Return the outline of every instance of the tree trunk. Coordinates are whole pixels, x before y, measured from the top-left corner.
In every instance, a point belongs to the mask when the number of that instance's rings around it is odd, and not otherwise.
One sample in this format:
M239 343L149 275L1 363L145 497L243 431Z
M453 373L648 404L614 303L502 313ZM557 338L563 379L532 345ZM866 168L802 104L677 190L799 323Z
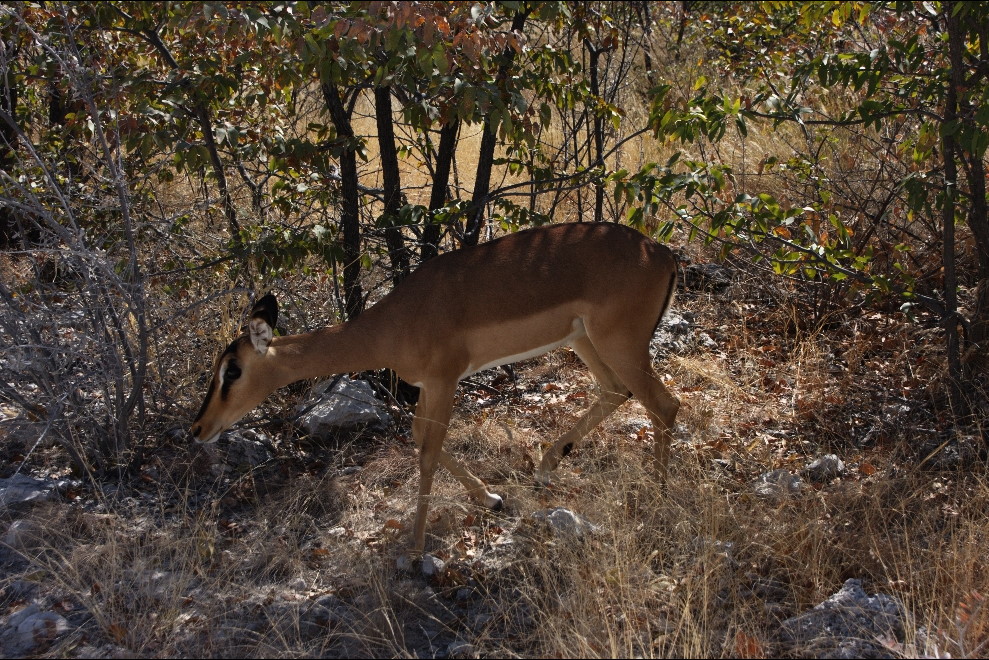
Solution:
M966 153L967 171L972 200L972 205L967 218L967 222L973 234L979 256L979 280L976 299L971 319L968 338L971 345L967 350L966 369L968 377L980 376L984 378L988 373L984 367L989 366L989 235L989 214L986 202L986 178L984 164L978 156ZM973 348L980 357L973 365Z
M494 154L497 139L496 126L492 124L490 117L486 117L484 124L475 179L475 185L472 200L467 209L467 221L464 234L463 245L476 245L479 240L485 209L487 205ZM506 98L505 88L516 53L512 46L506 46L497 75L496 86ZM522 32L530 10L518 11L514 16L511 28L512 32Z
M603 168L604 140L603 119L598 113L594 111L590 126L592 133L594 148L593 161L589 164ZM593 97L597 99L600 95L598 64L601 53L608 49L597 48L586 38L584 44L589 54L590 91ZM595 186L594 221L599 222L603 221L604 185L599 176Z
M17 141L17 129L11 122L15 121L18 98L18 92L13 73L9 66L17 49L15 45L2 41L0 45L5 50L0 71L0 110L9 121L0 118L0 170L10 173L16 160L16 154L14 147ZM3 205L0 209L0 248L14 247L18 241L17 218L10 207Z
M676 60L680 60L682 42L685 32L685 28L688 21L688 13L692 4L690 0L683 0L680 4L680 12L676 43Z
M191 99L196 120L200 127L210 159L213 172L216 177L222 205L229 229L235 244L239 244L240 238L240 229L237 214L230 195L222 161L219 154L207 105L193 93ZM173 70L180 71L181 67L162 40L156 29L147 29L140 32L159 53ZM121 12L127 19L132 20L126 13Z
M650 87L656 87L655 73L653 66L650 50L652 46L652 20L649 9L649 0L634 3L636 14L641 23L643 31L643 54L645 73Z
M336 85L323 81L321 88L325 103L343 146L339 156L341 180L341 222L343 237L344 269L344 304L346 317L352 320L362 312L364 307L364 297L360 283L361 261L361 240L359 222L359 194L355 142L355 136L348 113Z
M456 144L460 123L458 119L453 119L448 123L443 125L440 131L440 139L435 161L434 174L429 205L429 218L423 232L423 242L421 248L421 261L424 262L438 254L438 246L441 232L440 227L435 218L437 211L445 206L448 200L448 191L450 174L456 150Z
M945 180L944 184L942 222L944 293L945 308L943 322L946 334L949 386L952 408L958 416L966 407L963 402L961 383L961 367L959 342L955 261L955 224L958 177L956 158L957 145L953 134L947 131L942 138L942 148ZM961 33L952 3L945 3L944 14L948 39L949 58L951 68L945 96L944 123L948 124L958 119L958 83L962 75Z
M209 154L212 167L216 179L224 213L234 244L240 244L240 228L237 213L232 201L229 190L222 161L220 157L208 110L204 104L198 102L195 109L197 120L204 138L205 145Z
M382 220L391 263L393 284L397 285L409 274L410 268L409 253L398 222L400 211L403 205L399 167L392 117L391 92L390 87L375 87L374 92L376 120L381 161L384 191L384 209Z
M490 181L493 164L494 151L496 144L496 127L492 125L490 119L485 119L478 159L473 196L472 200L467 209L467 221L464 234L463 245L476 245L479 240L485 210L490 190Z
M970 205L967 210L966 221L973 237L978 258L978 282L975 301L969 320L968 331L960 366L948 364L953 373L958 368L957 376L965 380L965 390L973 393L984 391L985 380L989 377L989 282L989 212L986 200L986 174L982 156L958 147L954 138L957 132L945 138L945 167L946 177L958 176L954 162L949 164L948 144L953 148L953 157L963 164L969 193ZM950 80L946 96L945 123L961 120L977 132L982 128L972 125L975 111L971 97L972 91L980 88L978 82L985 77L986 51L983 43L982 58L975 66L966 67L965 54L967 35L963 19L970 17L971 10L966 3L945 3L944 16L949 48ZM949 360L954 357L949 342ZM980 405L975 400L968 404Z

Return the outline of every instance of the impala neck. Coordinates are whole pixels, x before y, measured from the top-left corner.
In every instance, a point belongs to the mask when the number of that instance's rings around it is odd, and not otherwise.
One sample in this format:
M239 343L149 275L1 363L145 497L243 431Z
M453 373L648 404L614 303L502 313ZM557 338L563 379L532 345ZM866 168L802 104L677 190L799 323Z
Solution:
M391 343L380 331L381 326L373 322L372 315L366 313L354 321L323 328L312 332L273 338L267 357L274 371L273 376L280 387L299 380L336 374L385 368L389 363L389 352L382 349Z

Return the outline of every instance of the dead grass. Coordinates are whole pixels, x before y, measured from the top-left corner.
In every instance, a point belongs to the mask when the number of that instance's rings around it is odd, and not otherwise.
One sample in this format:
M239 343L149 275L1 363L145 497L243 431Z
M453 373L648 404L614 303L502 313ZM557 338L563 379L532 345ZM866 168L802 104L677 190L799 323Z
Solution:
M592 384L581 364L564 350L519 366L519 396L503 383L501 396L463 385L446 445L506 498L507 511L495 515L465 500L462 489L445 471L436 475L427 549L447 562L444 572L429 579L396 571L396 559L407 547L417 485L417 457L405 422L393 436L353 438L341 448L304 445L271 419L293 407L295 394L281 393L243 424L277 428L279 444L273 465L244 474L217 471L218 457L191 454L183 445L160 439L138 479L117 488L87 482L58 504L0 512L4 527L20 520L33 531L1 551L0 617L37 601L69 618L74 631L39 652L44 656L368 657L375 656L635 657L774 657L779 623L820 603L851 577L902 600L912 623L893 651L907 656L941 651L966 657L986 655L989 627L983 597L989 590L984 558L989 526L989 484L981 460L940 460L952 447L938 432L936 394L943 357L932 329L890 313L842 319L827 331L810 329L776 283L745 282L722 294L680 295L677 307L691 310L716 347L676 354L656 367L682 401L669 480L662 488L647 471L649 448L644 410L633 401L602 425L561 465L553 489L534 490L531 476L543 447L572 424L592 396ZM154 432L188 423L206 386L195 378L237 330L247 297L235 290L223 303L190 310L173 300L179 324L162 326L155 338L162 414ZM764 156L789 157L788 133L751 126L745 145L729 136L717 148L736 173L735 192L768 191L785 200L786 189L757 170ZM768 470L798 471L827 451L837 453L847 465L841 477L781 499L756 496L753 481ZM285 310L286 328L309 328L330 316L328 284L300 277L279 283L295 297ZM579 541L556 538L533 521L533 511L563 506L591 521L599 531ZM457 186L472 189L479 127L466 127L458 155ZM402 177L412 203L425 203L428 176L422 165L406 160ZM616 159L629 163L665 159L663 145L631 142ZM169 215L197 197L180 184L162 198ZM41 472L58 461L40 454L31 466ZM203 284L191 282L185 300L201 300ZM684 71L680 94L690 96L691 75ZM698 261L711 258L703 248L687 247ZM369 141L372 171L378 146Z
M43 653L47 656L119 652L138 655L348 656L483 655L542 657L773 656L779 623L825 599L851 577L902 600L912 620L902 652L930 652L930 639L916 636L923 627L944 652L982 655L988 630L981 596L989 587L983 561L989 489L981 464L960 464L949 470L917 469L917 452L932 424L916 384L908 411L894 412L880 393L896 384L898 401L934 348L919 341L917 327L895 318L863 319L842 333L780 331L788 311L747 306L743 300L680 296L718 346L672 357L657 367L683 400L671 473L664 489L649 475L644 411L633 401L602 425L561 466L553 489L535 490L530 477L542 447L567 427L587 404L592 382L573 356L563 351L520 366L520 395L498 397L468 384L462 388L447 445L506 498L507 511L494 515L465 500L460 486L445 472L437 475L427 548L447 562L441 575L428 579L396 571L396 560L406 547L417 485L416 451L405 436L357 439L342 449L285 444L273 467L250 474L219 474L204 457L181 458L184 449L163 447L159 471L111 495L84 486L74 502L4 513L5 520L27 520L38 531L8 555L4 607L9 613L24 605L14 594L26 584L79 627ZM836 451L847 464L843 476L786 498L761 498L751 486L759 474L780 468L798 472L824 451ZM599 531L579 541L553 537L532 519L533 511L563 506L591 521ZM874 432L855 419L882 422Z

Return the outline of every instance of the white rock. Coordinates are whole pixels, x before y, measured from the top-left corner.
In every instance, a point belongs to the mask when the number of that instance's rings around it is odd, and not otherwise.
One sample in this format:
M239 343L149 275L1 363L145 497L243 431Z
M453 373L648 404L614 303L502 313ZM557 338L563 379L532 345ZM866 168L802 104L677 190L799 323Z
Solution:
M59 614L49 611L41 611L36 604L31 604L10 616L6 626L0 633L0 648L5 657L14 657L30 654L44 644L67 632L70 626L67 620Z
M49 480L36 479L25 474L16 474L6 479L0 479L0 507L25 502L38 502L50 500L55 497L55 483Z
M18 550L25 550L35 543L39 537L40 529L36 523L26 520L15 520L8 528L3 537L3 543L11 548Z
M308 402L299 409L308 409L301 417L300 424L311 436L320 436L332 434L338 431L370 426L375 427L387 426L391 419L384 405L375 397L372 389L368 383L342 376L332 389L327 391L334 380L326 381L315 388Z
M264 434L251 429L229 432L221 441L226 445L223 459L226 464L245 469L252 469L264 464L272 459L272 454L269 448L271 444L270 438Z
M847 579L839 591L812 609L782 622L780 632L780 640L787 650L794 651L801 657L854 658L873 658L894 657L880 640L887 638L894 639L902 638L904 630L904 609L900 601L890 595L879 593L869 596L858 579Z
M423 555L421 563L421 569L424 576L429 577L441 574L445 568L445 562L437 557L427 553Z
M800 476L792 473L785 469L779 469L764 473L757 478L753 487L756 494L762 497L771 498L779 498L798 494L804 488L804 484Z
M556 507L552 509L535 511L532 515L534 519L545 524L559 536L574 538L579 538L598 531L597 527L585 518L563 507Z
M473 644L461 640L457 640L448 644L446 655L449 658L474 658L479 657L476 649Z
M826 483L841 475L845 468L844 462L835 454L828 454L818 458L808 465L804 472L808 479L816 483Z

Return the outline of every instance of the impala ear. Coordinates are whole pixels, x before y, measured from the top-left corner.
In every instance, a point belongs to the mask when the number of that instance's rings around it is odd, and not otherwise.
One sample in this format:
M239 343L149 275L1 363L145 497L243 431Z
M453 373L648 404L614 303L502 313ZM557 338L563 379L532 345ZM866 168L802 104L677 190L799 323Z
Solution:
M278 311L276 297L270 293L263 297L257 302L252 310L249 326L250 341L259 354L264 355L273 337L273 332L276 324Z

